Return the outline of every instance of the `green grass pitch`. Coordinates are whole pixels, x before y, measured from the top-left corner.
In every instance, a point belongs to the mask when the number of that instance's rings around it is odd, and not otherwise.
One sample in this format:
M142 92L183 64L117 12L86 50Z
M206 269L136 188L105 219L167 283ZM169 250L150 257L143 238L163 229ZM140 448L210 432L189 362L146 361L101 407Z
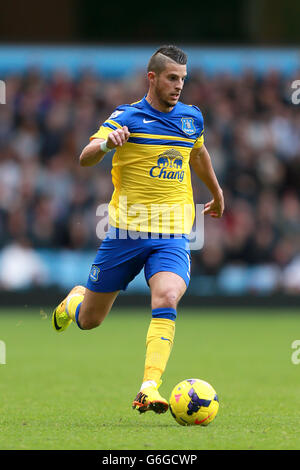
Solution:
M264 449L300 449L300 366L292 363L292 342L300 338L300 312L287 310L207 309L179 308L174 346L160 391L168 399L174 385L184 379L194 377L203 379L211 383L219 395L220 409L215 421L207 427L180 427L168 412L161 416L151 412L141 415L131 409L131 403L140 386L144 363L146 333L150 319L150 310L146 309L114 309L100 327L91 331L81 331L73 324L63 335L52 331L50 310L0 310L0 339L6 345L6 364L0 364L0 449L62 449L133 450Z

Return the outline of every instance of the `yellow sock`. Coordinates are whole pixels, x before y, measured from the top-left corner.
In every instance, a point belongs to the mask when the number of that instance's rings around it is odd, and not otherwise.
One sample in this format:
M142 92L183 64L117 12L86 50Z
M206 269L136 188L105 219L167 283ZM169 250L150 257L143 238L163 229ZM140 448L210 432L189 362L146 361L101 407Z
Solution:
M78 308L79 303L81 303L84 297L84 296L79 294L75 294L70 296L67 302L66 309L68 315L75 323L76 321L75 317L77 306Z
M152 318L150 324L147 334L146 343L146 354L144 374L143 382L151 380L155 381L158 384L167 364L173 344L175 332L175 321L163 318Z

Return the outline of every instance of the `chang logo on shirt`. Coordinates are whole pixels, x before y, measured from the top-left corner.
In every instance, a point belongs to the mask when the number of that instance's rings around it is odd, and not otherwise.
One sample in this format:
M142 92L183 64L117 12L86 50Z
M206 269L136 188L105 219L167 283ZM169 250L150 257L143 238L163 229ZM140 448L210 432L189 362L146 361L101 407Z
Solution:
M184 170L182 170L183 162L183 157L179 151L175 149L169 149L164 152L158 156L157 161L157 165L152 167L149 173L152 178L157 178L171 180L177 180L182 182L184 177Z

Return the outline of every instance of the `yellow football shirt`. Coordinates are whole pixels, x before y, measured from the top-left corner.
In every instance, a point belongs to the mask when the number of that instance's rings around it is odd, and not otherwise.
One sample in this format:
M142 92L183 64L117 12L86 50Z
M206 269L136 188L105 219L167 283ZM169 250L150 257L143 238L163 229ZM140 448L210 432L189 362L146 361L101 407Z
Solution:
M108 134L116 129L126 125L131 133L128 140L122 147L117 147L113 157L112 168L112 179L114 190L109 206L109 221L112 226L122 229L152 233L189 234L192 228L195 214L189 162L191 149L203 146L203 119L201 111L195 106L191 106L178 102L170 113L163 113L153 108L144 97L141 101L128 105L119 106L90 139L99 138L107 139Z

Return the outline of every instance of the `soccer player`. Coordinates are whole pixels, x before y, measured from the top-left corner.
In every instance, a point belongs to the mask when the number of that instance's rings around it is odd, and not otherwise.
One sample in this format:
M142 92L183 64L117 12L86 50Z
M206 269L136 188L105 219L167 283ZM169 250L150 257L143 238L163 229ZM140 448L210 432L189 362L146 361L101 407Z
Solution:
M212 166L210 156L204 145L203 126L203 117L198 107L184 104L179 100L187 72L187 55L176 46L163 46L154 53L148 65L149 90L141 100L134 103L119 106L91 137L90 142L83 150L80 156L80 166L85 167L98 164L109 150L115 149L112 166L112 179L114 190L109 206L109 230L98 251L90 272L86 286L75 286L53 312L52 323L55 330L59 332L64 331L72 321L84 330L95 328L101 324L111 309L120 290L124 290L142 268L151 293L152 316L146 338L146 352L144 374L141 387L132 405L141 413L151 410L157 413L167 412L168 401L157 392L173 345L178 303L188 287L190 276L190 252L188 236L194 222L194 208L190 170L190 166L211 192L213 198L205 204L203 213L217 218L222 216L224 208L223 194Z

